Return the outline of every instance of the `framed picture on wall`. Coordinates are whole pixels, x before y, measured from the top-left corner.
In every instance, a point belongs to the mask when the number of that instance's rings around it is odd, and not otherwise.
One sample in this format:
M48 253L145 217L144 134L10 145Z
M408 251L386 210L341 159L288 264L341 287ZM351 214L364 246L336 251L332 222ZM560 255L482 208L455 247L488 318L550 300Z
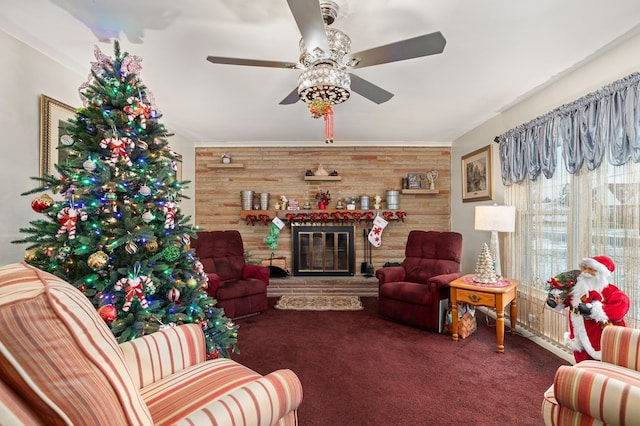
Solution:
M492 161L492 145L487 146L470 153L462 157L462 163L461 167L462 177L462 196L463 202L493 200Z
M47 174L56 174L54 164L64 164L68 151L61 151L56 148L61 144L61 138L69 134L64 130L71 124L67 121L75 116L75 109L72 107L47 96L42 94L40 98L40 176L42 177Z

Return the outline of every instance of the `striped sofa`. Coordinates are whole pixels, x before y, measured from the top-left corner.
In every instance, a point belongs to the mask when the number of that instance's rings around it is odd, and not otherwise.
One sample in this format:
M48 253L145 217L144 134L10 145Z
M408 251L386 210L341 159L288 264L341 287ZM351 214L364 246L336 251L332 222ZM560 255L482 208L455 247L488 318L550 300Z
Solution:
M297 408L302 400L301 382L291 370L282 369L263 376L229 359L206 360L204 335L198 325L189 324L167 329L118 345L111 332L84 295L71 285L52 275L22 263L0 267L0 425L108 425L297 425Z
M553 385L545 392L542 407L543 417L546 425L566 425L589 424L623 425L640 424L640 330L616 326L609 326L604 329L601 339L601 347L602 361L584 361L572 366L560 366L556 373Z

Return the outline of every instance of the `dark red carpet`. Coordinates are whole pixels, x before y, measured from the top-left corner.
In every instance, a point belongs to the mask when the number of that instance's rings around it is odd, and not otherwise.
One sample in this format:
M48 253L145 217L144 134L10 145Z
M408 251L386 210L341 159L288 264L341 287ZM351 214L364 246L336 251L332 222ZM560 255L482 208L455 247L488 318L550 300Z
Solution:
M262 315L238 320L240 353L232 358L264 375L279 368L290 368L301 378L305 398L298 412L300 425L543 425L540 412L543 393L552 382L557 367L568 363L523 337L505 332L505 354L496 353L495 327L486 325L484 315L478 314L478 331L464 341L452 342L450 336L422 330L384 320L377 315L377 298L363 298L364 311L320 312L284 311L273 309L276 298L270 300L270 310Z

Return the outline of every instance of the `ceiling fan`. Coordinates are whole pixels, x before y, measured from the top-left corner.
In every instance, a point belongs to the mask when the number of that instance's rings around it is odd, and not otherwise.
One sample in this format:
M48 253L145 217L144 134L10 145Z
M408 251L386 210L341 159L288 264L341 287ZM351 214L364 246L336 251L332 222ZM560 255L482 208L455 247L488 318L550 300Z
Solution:
M301 54L297 63L265 60L244 59L213 56L208 56L207 60L213 63L293 69L303 70L298 81L298 86L279 104L293 104L300 99L309 104L317 99L333 104L344 102L350 97L351 90L378 104L385 102L392 98L393 94L348 71L370 66L443 53L446 41L439 31L354 53L350 53L350 38L343 32L330 26L338 16L339 6L334 1L319 0L287 0L289 6L302 36L299 44Z

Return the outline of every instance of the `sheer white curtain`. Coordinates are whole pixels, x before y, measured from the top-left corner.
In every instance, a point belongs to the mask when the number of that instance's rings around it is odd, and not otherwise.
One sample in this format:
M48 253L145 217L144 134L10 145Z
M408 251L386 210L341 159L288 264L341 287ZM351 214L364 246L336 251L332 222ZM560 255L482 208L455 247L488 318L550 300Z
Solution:
M631 308L626 318L627 325L633 327L640 325L640 185L640 116L639 75L635 74L542 117L499 136L503 182L508 185L504 195L506 203L517 207L517 232L509 235L504 254L508 261L507 275L519 278L519 322L538 334L564 347L564 332L568 330L567 313L559 313L545 306L547 280L561 272L577 268L581 258L607 254L617 265L611 281L631 297Z

